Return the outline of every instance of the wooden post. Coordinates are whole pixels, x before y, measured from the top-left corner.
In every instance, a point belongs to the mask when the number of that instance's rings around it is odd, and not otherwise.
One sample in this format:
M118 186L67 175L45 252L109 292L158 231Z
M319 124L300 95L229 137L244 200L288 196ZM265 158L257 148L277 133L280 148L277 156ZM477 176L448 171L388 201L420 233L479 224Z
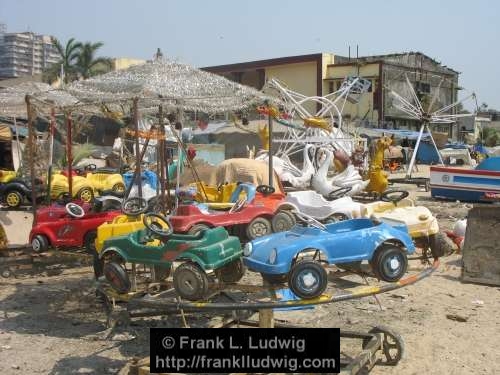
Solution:
M273 187L274 174L273 165L273 152L272 148L273 128L273 120L271 115L269 112L268 117L268 134L269 132L268 146L269 174L269 186Z
M30 171L31 195L33 216L33 220L32 225L34 226L36 223L36 212L37 208L35 182L35 173L34 152L35 142L34 138L35 134L34 123L34 117L33 108L30 101L30 96L26 94L25 101L27 106L28 126L28 158L30 165Z
M73 193L72 190L73 186L72 165L73 161L72 148L72 121L71 114L70 112L66 114L67 120L67 141L66 139L67 145L67 151L68 173L68 184L70 199L74 198L73 197Z
M274 311L271 309L262 309L260 310L259 311L259 327L262 328L274 328Z
M165 158L165 130L163 120L163 107L161 104L159 107L159 131L160 137L158 140L159 149L159 153L157 157L160 167L160 172L159 176L160 182L160 197L161 203L162 213L165 213L165 176L168 175L168 171L166 174L166 166L167 164Z
M140 156L139 131L139 126L138 121L139 123L138 108L138 98L133 98L133 119L135 134L136 163L135 170L135 180L138 186L138 195L141 199L142 197L141 172L141 165L142 157ZM132 182L132 186L133 184L135 182Z

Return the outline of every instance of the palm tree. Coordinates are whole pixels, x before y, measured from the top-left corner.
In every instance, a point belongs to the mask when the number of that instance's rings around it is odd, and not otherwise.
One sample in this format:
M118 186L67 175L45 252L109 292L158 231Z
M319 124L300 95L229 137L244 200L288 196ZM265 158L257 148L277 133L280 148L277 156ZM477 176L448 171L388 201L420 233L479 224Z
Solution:
M89 42L81 44L76 62L76 67L80 76L85 79L95 75L104 73L109 72L112 68L112 60L108 58L104 57L95 58L96 51L103 46L102 42L93 43Z
M77 77L77 72L74 65L77 60L82 44L73 38L68 40L64 47L57 38L52 37L52 41L60 57L58 62L53 64L43 72L44 81L51 83L59 78L61 66L62 64L64 71L64 82L67 83L76 79Z

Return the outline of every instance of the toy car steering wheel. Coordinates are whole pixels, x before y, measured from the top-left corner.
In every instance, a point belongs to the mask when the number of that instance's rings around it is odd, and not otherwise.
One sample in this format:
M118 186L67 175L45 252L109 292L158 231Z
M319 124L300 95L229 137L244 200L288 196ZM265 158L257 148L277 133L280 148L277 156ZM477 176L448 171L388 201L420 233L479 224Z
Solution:
M229 211L229 213L233 213L237 212L245 205L246 201L246 197L240 199L235 203L234 204Z
M97 165L92 163L87 165L84 168L85 171L89 171L92 172L96 170L97 169Z
M166 217L160 214L154 213L149 213L144 215L143 222L148 231L149 231L164 239L166 237L170 236L173 232L173 226Z
M267 185L259 185L258 187L257 185L256 191L264 195L268 195L273 193L275 192L275 188L271 186Z
M148 208L148 204L146 200L144 198L136 197L130 197L125 200L122 204L121 209L122 207L122 212L126 215L133 216L137 216L141 214L146 212Z
M343 197L344 195L352 190L352 186L344 186L346 187L341 187L330 192L327 196L328 199L333 200Z
M326 226L318 221L318 220L309 215L306 214L298 211L292 211L295 216L302 221L309 225L321 230L326 230Z
M70 216L77 218L82 218L84 215L85 217L85 212L83 208L79 205L71 202L65 205L66 211Z
M409 192L408 191L400 190L391 190L385 192L381 194L380 199L381 200L385 202L391 202L395 204L396 204L405 198L409 196Z

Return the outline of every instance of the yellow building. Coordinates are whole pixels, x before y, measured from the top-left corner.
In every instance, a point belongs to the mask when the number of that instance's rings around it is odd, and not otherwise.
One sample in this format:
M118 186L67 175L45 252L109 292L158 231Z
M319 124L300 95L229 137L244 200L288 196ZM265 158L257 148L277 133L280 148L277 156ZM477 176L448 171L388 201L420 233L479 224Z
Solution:
M260 89L264 86L267 79L276 78L285 83L290 89L308 96L322 96L338 90L347 76L363 77L371 82L371 86L367 93L349 96L343 112L344 121L354 121L368 126L415 129L419 126L417 122L395 108L392 104L393 99L389 92L393 90L404 97L410 98L406 82L407 75L421 98L433 96L435 91L439 90L436 109L456 101L458 86L458 72L419 52L405 53L354 58L326 53L294 56L201 68L207 71L222 75L234 81ZM440 131L449 131L451 136L451 128L446 124Z
M125 69L131 66L144 64L146 61L141 59L121 58L114 58L112 62L114 71L119 70Z

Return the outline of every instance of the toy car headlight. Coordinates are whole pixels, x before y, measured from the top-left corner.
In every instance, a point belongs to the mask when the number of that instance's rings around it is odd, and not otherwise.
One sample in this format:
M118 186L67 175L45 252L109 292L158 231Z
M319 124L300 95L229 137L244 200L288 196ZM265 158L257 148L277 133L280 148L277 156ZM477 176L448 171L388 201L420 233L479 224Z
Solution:
M243 249L243 254L244 256L248 256L251 255L253 248L252 244L253 243L250 242L246 243Z
M269 258L269 263L271 264L275 264L277 259L277 249L275 248L273 248L270 253Z

